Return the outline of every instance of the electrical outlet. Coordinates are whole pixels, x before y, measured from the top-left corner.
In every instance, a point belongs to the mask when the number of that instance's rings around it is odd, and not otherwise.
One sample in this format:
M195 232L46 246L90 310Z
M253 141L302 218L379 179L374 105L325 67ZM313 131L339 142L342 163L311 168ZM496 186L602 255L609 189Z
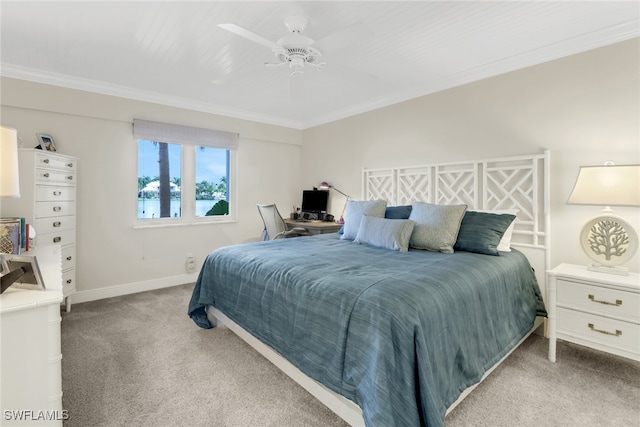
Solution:
M186 271L189 273L192 273L196 271L196 265L195 258L192 256L187 256L185 264Z

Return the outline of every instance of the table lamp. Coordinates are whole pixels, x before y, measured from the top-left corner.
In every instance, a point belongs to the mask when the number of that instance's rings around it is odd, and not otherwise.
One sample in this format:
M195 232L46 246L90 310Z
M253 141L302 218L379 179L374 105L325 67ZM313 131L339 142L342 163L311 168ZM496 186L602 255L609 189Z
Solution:
M17 140L17 130L4 126L0 126L0 198L20 198L18 161ZM24 268L19 268L12 270L8 267L3 255L0 255L0 293L2 293L17 280L21 278L26 272ZM13 243L9 237L10 229L0 223L0 253L12 253L9 248L13 249Z
M567 202L569 204L596 205L604 206L603 214L586 223L580 234L580 242L585 254L594 262L587 267L589 270L622 275L628 275L628 269L621 266L633 257L638 247L638 238L636 232L630 224L620 217L613 215L610 206L640 206L640 165L614 165L610 161L601 166L581 166L580 170L572 192Z

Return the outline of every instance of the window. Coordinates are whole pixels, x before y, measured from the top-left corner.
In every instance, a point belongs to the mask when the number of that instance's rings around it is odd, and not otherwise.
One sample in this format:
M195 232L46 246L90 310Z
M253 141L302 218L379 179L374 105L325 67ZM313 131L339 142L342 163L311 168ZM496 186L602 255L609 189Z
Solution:
M159 219L163 221L182 222L207 219L216 220L233 217L232 203L233 193L232 171L234 154L237 144L237 135L219 131L153 122L134 119L134 136L137 140L138 148L138 188L137 219L141 221Z

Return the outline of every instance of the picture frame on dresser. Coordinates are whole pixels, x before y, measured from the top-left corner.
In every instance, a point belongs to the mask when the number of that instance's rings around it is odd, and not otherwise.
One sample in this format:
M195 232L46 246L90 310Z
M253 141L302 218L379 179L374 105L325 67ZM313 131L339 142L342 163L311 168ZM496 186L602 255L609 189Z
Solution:
M36 256L26 255L4 254L0 254L0 260L1 270L4 272L11 272L22 269L22 275L15 280L11 285L14 288L34 290L43 290L46 288L40 268Z
M56 152L57 150L53 139L50 135L42 134L37 134L39 145L42 149L47 151Z

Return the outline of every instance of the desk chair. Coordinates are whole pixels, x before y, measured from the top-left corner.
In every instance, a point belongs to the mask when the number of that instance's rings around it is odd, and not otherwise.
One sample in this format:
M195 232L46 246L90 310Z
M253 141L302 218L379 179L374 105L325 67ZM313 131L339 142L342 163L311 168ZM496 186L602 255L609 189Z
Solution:
M286 224L279 212L275 204L257 204L257 207L264 224L263 237L263 241L279 239L280 238L285 238L293 234L307 234L307 230L303 228L299 227L292 228L291 230L287 230Z

